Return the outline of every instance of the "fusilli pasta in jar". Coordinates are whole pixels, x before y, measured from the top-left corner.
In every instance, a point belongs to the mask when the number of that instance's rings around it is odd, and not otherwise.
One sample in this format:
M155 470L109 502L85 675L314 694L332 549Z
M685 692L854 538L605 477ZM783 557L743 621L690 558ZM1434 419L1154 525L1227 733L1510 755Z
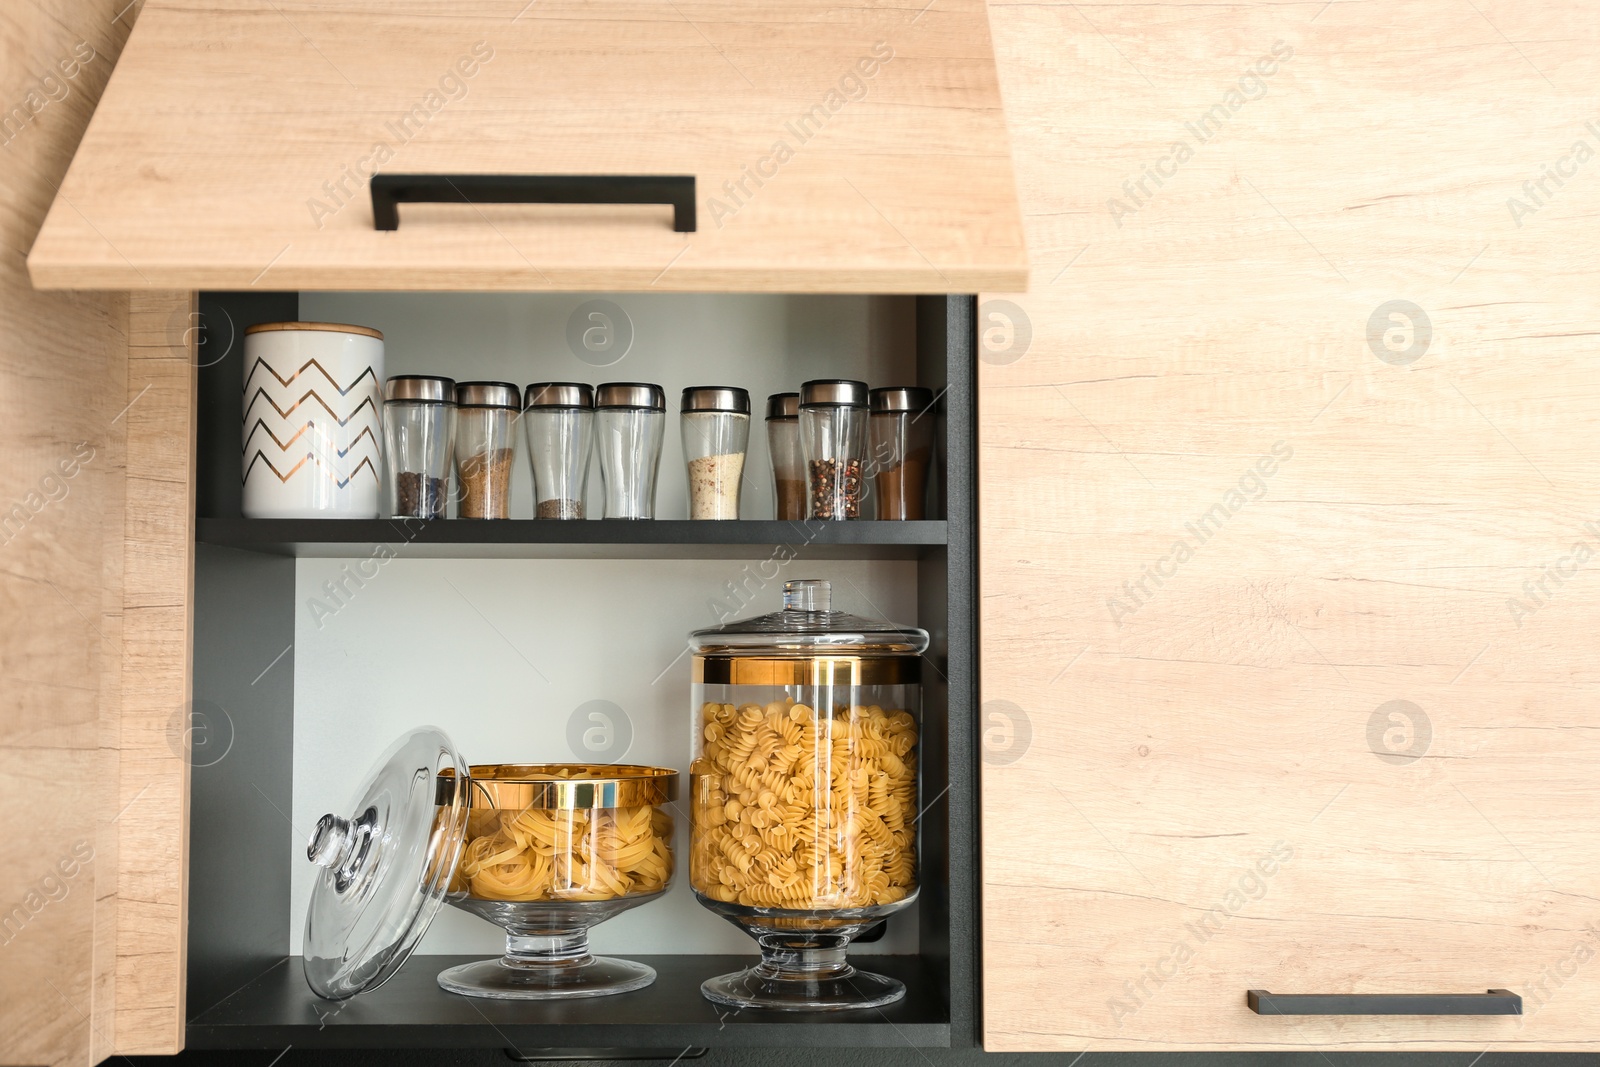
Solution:
M700 711L703 748L691 767L692 810L691 883L704 897L747 905L799 909L856 908L900 902L916 889L916 719L908 710L856 705L821 712L788 696L762 705L706 702Z
M704 982L702 992L720 1005L798 1009L856 1008L891 1003L905 993L900 982L855 970L844 957L850 940L915 900L918 888L920 655L928 645L927 632L832 611L827 582L789 582L782 612L694 633L690 880L699 901L756 937L764 955L758 966Z

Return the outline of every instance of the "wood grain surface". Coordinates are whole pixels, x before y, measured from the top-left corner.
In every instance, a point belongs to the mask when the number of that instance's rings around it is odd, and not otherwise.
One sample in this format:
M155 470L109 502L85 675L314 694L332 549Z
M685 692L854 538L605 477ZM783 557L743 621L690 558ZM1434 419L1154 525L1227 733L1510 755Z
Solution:
M981 372L984 1042L988 1050L1595 1049L1600 983L1600 735L1593 628L1600 609L1600 499L1592 461L1600 441L1600 297L1591 250L1600 231L1600 128L1593 9L1574 0L1362 3L1001 3L991 13L1033 269L1031 293L985 297ZM1519 1018L1264 1018L1248 1012L1244 993L1480 993L1494 986L1521 992L1527 1014Z
M1026 260L983 0L926 4L633 0L627 3L503 0L424 4L151 0L29 261L34 281L43 287L345 289L458 289L947 292L1024 286ZM375 233L366 181L372 173L695 174L699 232L673 233L667 207L403 205L397 232Z
M116 743L121 611L120 446L127 302L121 293L35 293L23 263L125 37L129 18L116 19L122 4L92 0L40 0L9 9L0 23L0 129L0 248L0 590L0 804L8 820L0 841L0 1063L88 1065L112 1053L115 1034L118 770Z
M189 620L173 607L187 602L188 440L193 370L183 331L189 296L108 292L40 293L31 288L23 263L139 8L122 0L32 0L0 19L0 47L15 60L0 68L0 181L7 207L0 220L0 456L0 691L0 800L9 820L0 840L0 1064L88 1065L119 1052L170 1053L181 1047L186 762L173 741L182 734Z
M120 798L128 813L121 819L118 918L116 1049L121 1054L168 1054L182 1049L184 1039L188 861L189 731L205 727L221 731L223 724L191 721L195 403L197 379L194 293L133 292L129 296L123 646L119 747L121 765Z

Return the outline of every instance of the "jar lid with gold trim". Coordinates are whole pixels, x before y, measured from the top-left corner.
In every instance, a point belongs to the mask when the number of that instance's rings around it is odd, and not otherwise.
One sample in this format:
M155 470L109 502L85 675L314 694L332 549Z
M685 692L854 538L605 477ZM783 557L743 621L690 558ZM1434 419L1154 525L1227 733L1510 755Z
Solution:
M823 659L843 665L879 657L917 657L927 649L929 641L927 630L871 619L832 609L830 582L818 580L798 580L785 583L783 610L694 632L690 636L690 648L701 657L763 657Z

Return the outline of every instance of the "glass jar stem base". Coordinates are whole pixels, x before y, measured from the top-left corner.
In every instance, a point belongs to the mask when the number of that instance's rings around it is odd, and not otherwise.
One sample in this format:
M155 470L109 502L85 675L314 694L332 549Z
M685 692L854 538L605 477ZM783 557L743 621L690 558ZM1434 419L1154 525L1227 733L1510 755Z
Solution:
M905 997L905 986L895 979L855 969L846 959L847 939L825 938L816 943L796 941L787 937L761 936L762 960L751 968L707 980L702 986L702 994L713 1003L738 1008L758 1008L783 1011L841 1011L885 1006Z
M479 961L447 969L438 975L439 986L447 991L469 996L497 999L534 1000L576 998L609 995L641 989L653 983L657 974L652 968L636 962L590 954L586 930L558 934L522 935L508 934L506 954L497 959Z

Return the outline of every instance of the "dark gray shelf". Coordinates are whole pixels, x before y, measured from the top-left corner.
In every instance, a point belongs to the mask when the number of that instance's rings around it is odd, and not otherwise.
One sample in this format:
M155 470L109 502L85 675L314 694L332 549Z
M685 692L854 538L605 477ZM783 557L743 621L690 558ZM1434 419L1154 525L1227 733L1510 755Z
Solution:
M551 1002L508 1002L468 998L444 992L436 983L437 972L477 956L415 956L381 988L341 1003L319 1000L307 987L300 957L289 957L188 1022L185 1041L189 1049L375 1048L500 1048L531 1049L587 1047L683 1049L689 1047L949 1047L949 1009L938 981L918 956L858 956L857 966L904 981L908 996L889 1008L837 1013L733 1012L705 1001L698 988L704 979L751 965L752 956L702 955L636 956L659 972L656 983L645 989L615 996Z
M765 559L789 552L812 559L917 559L947 544L947 523L940 520L819 522L763 520L591 520L579 521L525 520L261 519L197 518L196 539L202 543L296 557L326 558L367 557L382 544L400 558Z

